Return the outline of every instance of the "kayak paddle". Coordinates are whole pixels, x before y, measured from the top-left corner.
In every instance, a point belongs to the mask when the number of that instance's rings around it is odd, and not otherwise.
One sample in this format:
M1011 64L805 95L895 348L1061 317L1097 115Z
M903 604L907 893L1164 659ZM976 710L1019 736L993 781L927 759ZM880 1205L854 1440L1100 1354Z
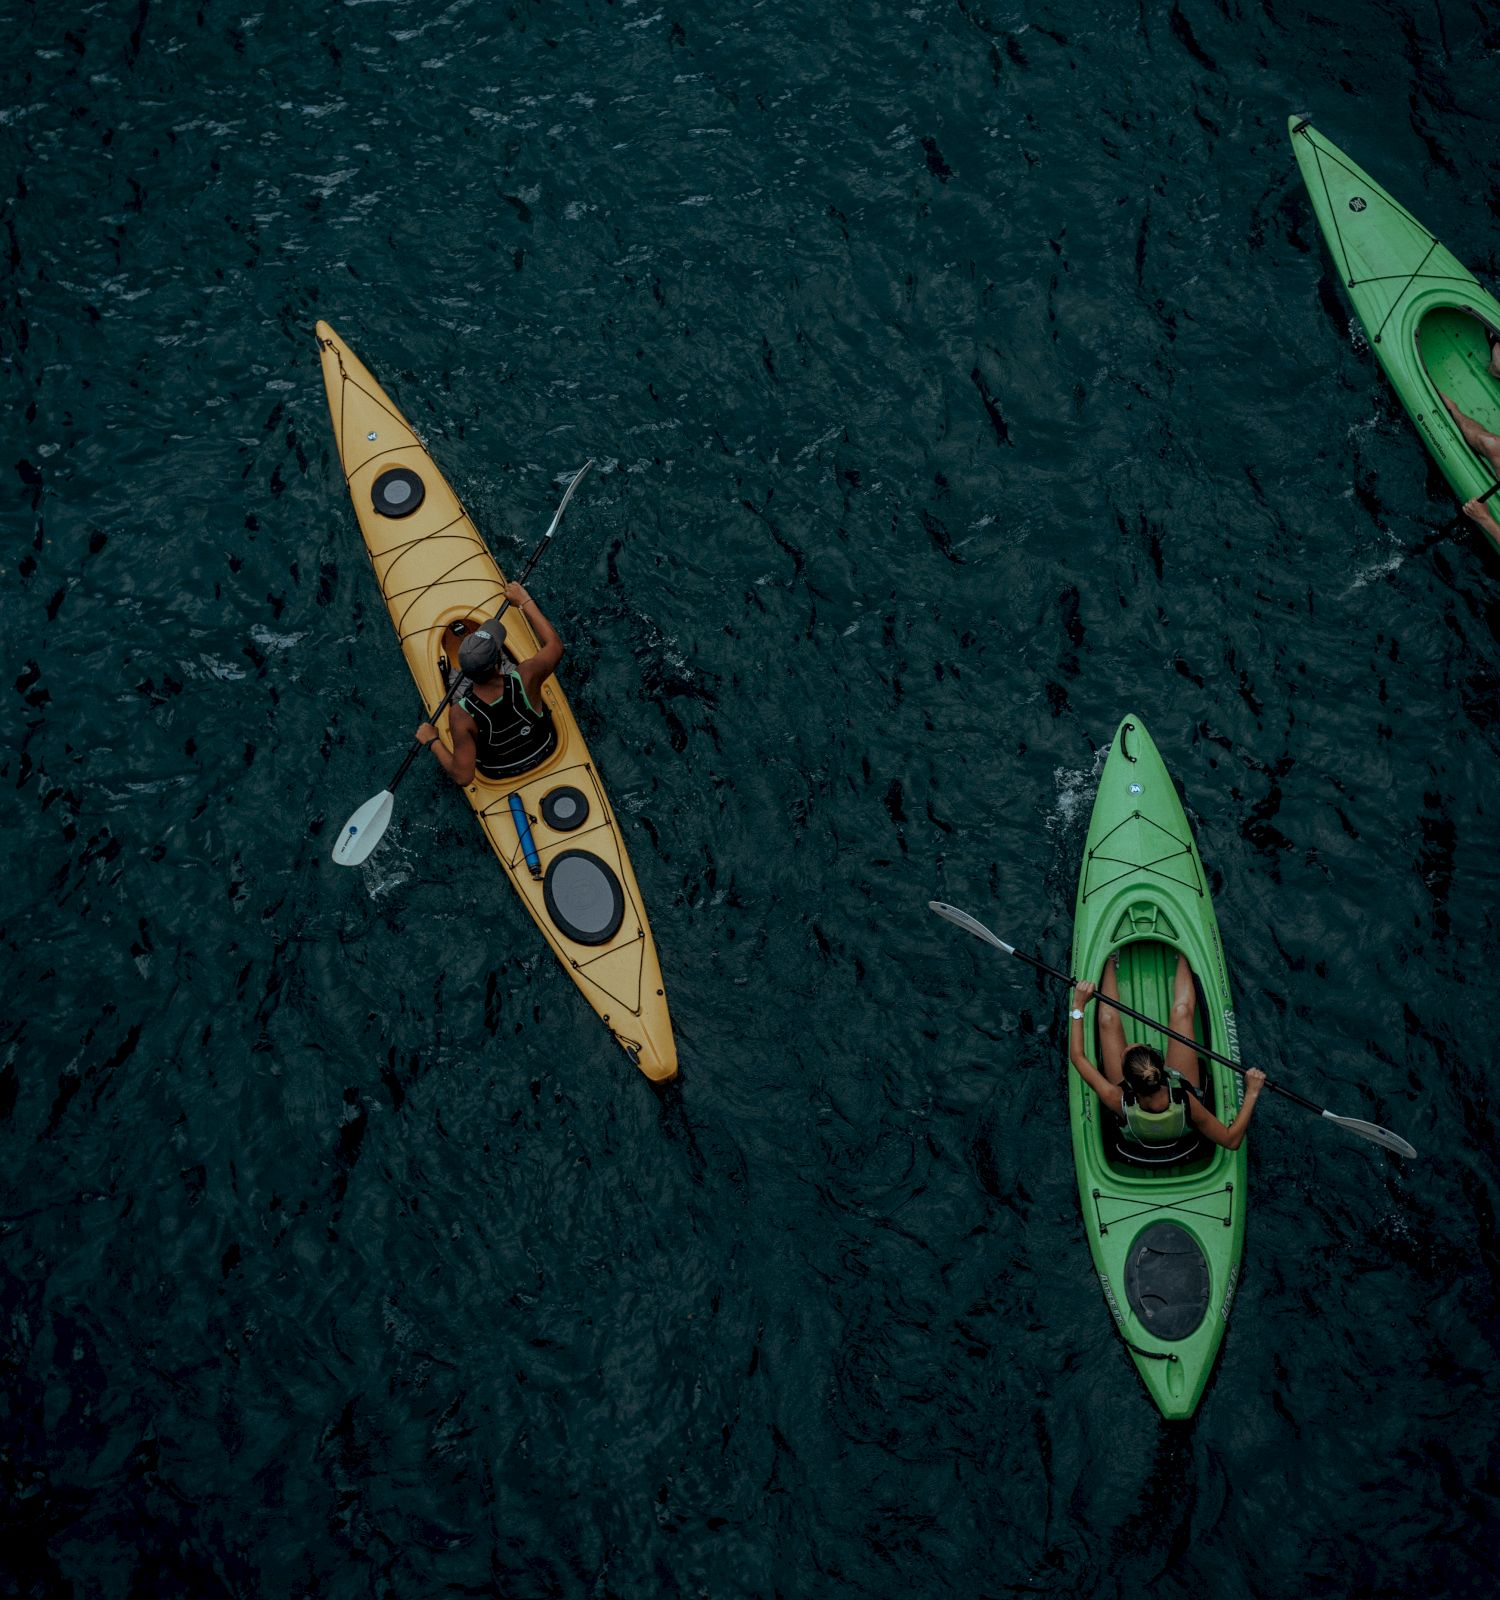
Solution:
M1418 1153L1406 1140L1382 1127L1363 1120L1337 1115L1286 1087L1267 1078L1264 1086L1353 1133L1405 1157L1415 1158ZM976 919L955 906L931 900L929 909L1008 955L1013 956L1061 983L1072 986L1076 979L1003 941ZM1239 1063L1116 999L1096 991L1094 999L1154 1028L1171 1038L1188 1045L1199 1053L1243 1076L1246 1069Z
M393 814L394 794L418 753L426 746L419 740L414 742L387 788L367 801L351 815L341 831L332 850L332 858L336 864L351 867L361 865L372 852L385 832ZM525 584L557 531L574 491L595 462L591 457L572 479L545 534L516 581ZM454 680L434 711L425 720L433 723L467 682L461 673L456 673ZM507 598L490 622L499 622L511 605Z

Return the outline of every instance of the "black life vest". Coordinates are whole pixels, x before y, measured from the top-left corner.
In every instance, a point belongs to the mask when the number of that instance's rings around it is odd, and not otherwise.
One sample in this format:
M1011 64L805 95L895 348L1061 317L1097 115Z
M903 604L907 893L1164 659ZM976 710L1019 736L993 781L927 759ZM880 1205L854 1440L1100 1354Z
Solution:
M504 671L501 693L492 701L481 700L473 685L459 697L459 705L476 722L476 769L483 777L497 779L524 773L544 761L557 747L557 732L550 712L544 707L540 712L531 705L518 674L509 669Z

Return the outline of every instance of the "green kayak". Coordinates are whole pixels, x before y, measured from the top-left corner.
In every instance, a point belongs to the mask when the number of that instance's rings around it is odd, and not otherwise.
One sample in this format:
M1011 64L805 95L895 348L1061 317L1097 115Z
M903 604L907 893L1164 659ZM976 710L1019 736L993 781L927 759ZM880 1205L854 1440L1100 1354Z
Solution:
M1471 272L1367 174L1313 128L1304 116L1288 119L1293 148L1332 259L1381 364L1429 450L1460 500L1487 495L1498 487L1487 462L1470 449L1439 398L1439 389L1488 431L1500 433L1500 382L1489 371L1491 337L1500 338L1500 302L1484 289Z
M1109 1308L1143 1380L1165 1418L1191 1417L1209 1379L1235 1294L1245 1238L1246 1148L1231 1152L1191 1134L1174 1146L1146 1150L1121 1138L1120 1124L1077 1073L1068 1069L1069 1116L1085 1231ZM1076 904L1072 969L1077 978L1101 979L1107 956L1116 953L1120 1000L1166 1022L1170 1014L1178 951L1186 955L1197 981L1196 1037L1209 1048L1238 1060L1237 1034L1223 950L1203 868L1172 779L1140 719L1130 716L1119 725L1093 807ZM1239 1078L1229 1069L1202 1059L1206 1105L1224 1122L1231 1122L1240 1105ZM1152 1044L1165 1053L1168 1041L1160 1032L1126 1018L1126 1042ZM1090 1005L1085 1027L1088 1054L1098 1064L1097 1005Z

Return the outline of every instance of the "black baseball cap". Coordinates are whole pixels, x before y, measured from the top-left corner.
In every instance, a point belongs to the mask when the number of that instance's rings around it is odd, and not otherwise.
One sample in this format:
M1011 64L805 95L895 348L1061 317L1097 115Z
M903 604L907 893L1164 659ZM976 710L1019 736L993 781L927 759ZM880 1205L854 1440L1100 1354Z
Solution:
M493 671L502 661L503 630L499 624L492 620L470 634L462 641L459 651L459 664L462 671L470 677L481 678Z

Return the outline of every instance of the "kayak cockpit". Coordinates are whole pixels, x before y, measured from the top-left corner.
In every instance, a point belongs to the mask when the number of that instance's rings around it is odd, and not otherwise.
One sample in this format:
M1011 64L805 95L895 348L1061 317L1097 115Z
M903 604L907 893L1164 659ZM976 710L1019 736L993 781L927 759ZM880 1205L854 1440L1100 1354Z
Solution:
M1174 1179L1208 1170L1217 1149L1191 1127L1180 1139L1155 1145L1142 1144L1128 1137L1118 1118L1106 1112L1098 1121L1104 1162L1109 1169L1120 1175L1144 1176L1154 1172L1170 1172ZM1124 944L1115 952L1116 974L1121 1001L1137 1010L1155 1017L1170 1018L1178 950L1158 939L1139 939ZM1217 1049L1208 1024L1209 1009L1196 971L1194 981L1196 1000L1194 1033L1200 1044ZM1147 1043L1166 1053L1169 1040L1158 1030L1126 1018L1125 1029L1127 1043ZM1202 1072L1203 1105L1213 1111L1215 1101L1213 1072ZM1095 1061L1103 1060L1098 1040L1096 1007Z
M1419 360L1433 388L1453 401L1463 413L1491 432L1500 432L1500 382L1490 369L1492 347L1500 343L1500 330L1471 308L1452 305L1438 305L1422 313L1414 336Z

